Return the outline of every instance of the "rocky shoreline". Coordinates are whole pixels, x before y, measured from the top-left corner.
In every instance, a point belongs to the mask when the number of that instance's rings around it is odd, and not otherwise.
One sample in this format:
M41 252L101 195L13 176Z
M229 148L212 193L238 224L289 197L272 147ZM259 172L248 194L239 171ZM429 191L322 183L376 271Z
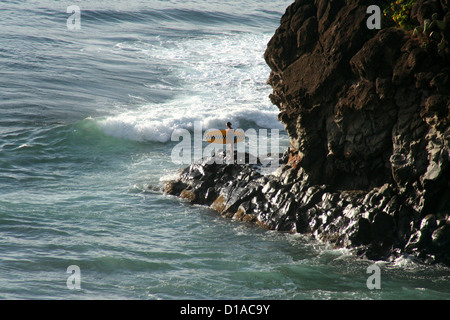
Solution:
M405 200L392 185L387 184L369 191L355 190L337 190L325 185L309 185L304 178L304 173L300 168L287 163L288 156L284 154L279 157L284 163L273 173L265 175L260 173L261 165L212 163L208 157L193 163L181 171L178 179L167 182L164 189L165 193L179 197L193 204L208 206L220 213L223 217L256 224L264 228L281 232L300 233L331 244L337 248L348 248L356 255L373 260L389 260L408 253L427 263L440 262L449 264L449 215L427 215L422 219L418 213L405 204Z
M265 53L265 60L272 70L268 80L273 89L270 99L280 110L279 117L290 137L290 149L278 156L281 164L277 171L265 175L260 172L262 165L213 163L206 157L183 169L178 179L167 183L164 190L167 194L178 196L194 204L207 205L225 217L257 224L272 230L306 234L340 248L349 248L357 255L373 260L388 260L407 253L427 263L438 262L450 265L450 127L450 63L411 32L387 24L380 30L369 30L366 26L366 9L371 1L298 0L288 7ZM450 12L446 1L417 0L411 10L411 20L419 26L432 16L450 22Z

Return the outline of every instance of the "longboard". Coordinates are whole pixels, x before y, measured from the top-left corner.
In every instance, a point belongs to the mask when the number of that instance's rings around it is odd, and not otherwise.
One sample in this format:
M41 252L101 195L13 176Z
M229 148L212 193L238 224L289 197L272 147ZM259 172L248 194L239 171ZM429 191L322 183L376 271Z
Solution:
M210 143L225 144L227 143L226 138L226 130L212 130L205 133L205 137L206 141ZM245 140L245 136L244 132L234 130L234 134L230 133L230 140L232 135L234 135L234 143L237 143Z

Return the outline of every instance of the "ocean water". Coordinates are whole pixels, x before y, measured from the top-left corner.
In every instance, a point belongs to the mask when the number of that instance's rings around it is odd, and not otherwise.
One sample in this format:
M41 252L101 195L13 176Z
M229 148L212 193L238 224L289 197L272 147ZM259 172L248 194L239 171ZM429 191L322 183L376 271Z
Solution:
M422 266L406 256L390 263L359 260L344 250L336 250L303 236L267 231L252 225L225 219L207 208L190 205L179 199L162 194L159 189L184 166L171 161L171 151L177 143L170 136L177 130L186 129L192 131L195 121L201 121L204 129L221 128L229 120L238 128L280 130L280 147L286 146L287 136L277 118L277 109L269 101L270 88L266 83L270 71L262 58L266 45L278 26L280 18L291 1L211 1L203 0L181 1L42 1L0 1L0 299L364 299L450 299L450 271L441 265ZM375 263L379 268L380 289L369 289L367 282L371 275L367 269ZM66 12L70 4L80 7L79 19ZM81 272L73 274L66 272L74 264ZM76 25L67 23L80 21L80 29L71 29Z

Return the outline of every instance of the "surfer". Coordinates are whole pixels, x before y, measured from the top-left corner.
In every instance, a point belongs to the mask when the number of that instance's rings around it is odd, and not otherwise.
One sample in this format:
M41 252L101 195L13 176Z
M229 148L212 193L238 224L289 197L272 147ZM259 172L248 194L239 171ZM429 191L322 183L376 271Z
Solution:
M232 127L231 122L227 122L226 124L227 130L226 128L227 142L230 141L230 155L228 156L228 160L229 160L233 159L234 155L234 139L235 141L234 134L234 130Z

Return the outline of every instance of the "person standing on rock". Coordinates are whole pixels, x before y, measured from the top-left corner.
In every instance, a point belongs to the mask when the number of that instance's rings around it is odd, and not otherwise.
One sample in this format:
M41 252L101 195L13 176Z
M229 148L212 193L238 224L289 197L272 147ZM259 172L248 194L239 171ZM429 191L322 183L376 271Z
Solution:
M226 125L227 129L226 130L226 144L230 144L230 153L228 157L227 158L228 161L234 160L234 141L235 139L234 134L234 130L232 127L231 122L227 122Z

